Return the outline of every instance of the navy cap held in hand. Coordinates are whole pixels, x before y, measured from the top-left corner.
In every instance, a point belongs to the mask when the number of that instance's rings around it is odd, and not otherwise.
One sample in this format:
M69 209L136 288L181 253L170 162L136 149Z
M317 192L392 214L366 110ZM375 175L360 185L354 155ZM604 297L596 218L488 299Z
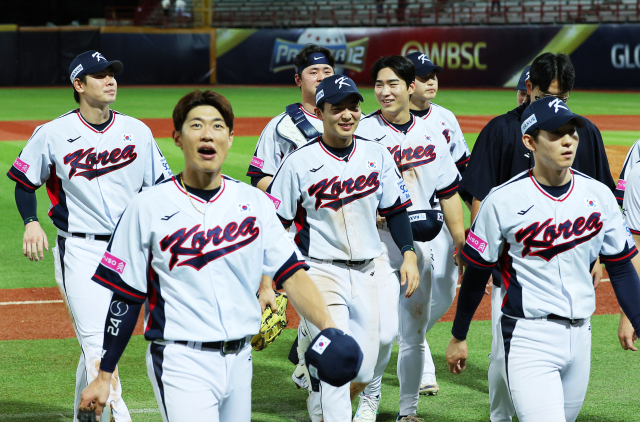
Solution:
M419 52L414 52L407 55L406 57L410 59L413 63L416 68L416 76L423 76L433 72L439 73L443 71L443 68L434 64L426 54Z
M113 61L109 61L100 53L94 50L91 50L78 55L72 62L69 68L69 76L72 83L76 78L80 78L84 74L92 74L100 72L110 66L114 73L114 74L118 74L122 72L123 68L123 64L119 61L115 60Z
M330 328L321 331L313 340L305 353L305 359L314 391L319 391L319 380L327 383L333 386L339 387L351 381L357 376L363 361L363 353L354 338L335 328Z
M355 94L360 101L363 102L363 97L359 92L355 83L351 78L341 75L332 75L322 80L316 89L316 103L317 107L322 108L322 104L326 102L330 104L336 104L338 103L351 94Z
M581 128L585 126L586 122L582 116L572 113L566 104L561 100L552 96L548 96L532 102L524 111L521 120L522 121L521 128L522 134L531 134L534 130L539 129L547 131L555 130L572 120L576 123L576 127Z
M530 71L531 65L527 65L523 70L517 85L514 89L514 91L521 90L527 90L526 81L529 80L530 76Z

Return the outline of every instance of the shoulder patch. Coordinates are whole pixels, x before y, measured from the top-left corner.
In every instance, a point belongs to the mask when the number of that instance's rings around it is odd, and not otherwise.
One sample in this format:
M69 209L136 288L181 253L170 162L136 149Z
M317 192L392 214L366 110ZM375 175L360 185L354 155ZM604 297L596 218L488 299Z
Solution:
M488 243L480 237L478 236L470 230L466 241L472 248L481 253L483 253L487 247Z

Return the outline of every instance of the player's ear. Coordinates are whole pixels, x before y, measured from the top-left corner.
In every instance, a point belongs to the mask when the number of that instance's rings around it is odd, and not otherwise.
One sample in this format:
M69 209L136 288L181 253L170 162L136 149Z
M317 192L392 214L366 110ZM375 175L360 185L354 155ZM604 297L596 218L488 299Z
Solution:
M415 92L415 88L416 84L415 80L410 83L408 87L409 95L411 95Z
M300 77L297 73L294 75L294 79L297 86L301 88L302 82Z
M79 93L84 93L84 88L80 79L79 78L75 78L77 79L74 79L73 84L74 89Z
M231 148L233 143L234 135L234 131L232 130L229 134L228 144L228 148Z
M527 94L528 98L529 97L532 95L533 87L531 82L528 78L528 80L526 80Z
M525 134L524 136L523 134L522 140L524 144L527 149L533 152L536 151L534 138L530 135L529 134Z
M181 140L181 134L179 131L173 130L172 135L173 141L174 139L174 144L181 149L183 148L183 146Z
M315 107L314 109L314 113L318 119L323 120L322 114L322 110L318 107Z

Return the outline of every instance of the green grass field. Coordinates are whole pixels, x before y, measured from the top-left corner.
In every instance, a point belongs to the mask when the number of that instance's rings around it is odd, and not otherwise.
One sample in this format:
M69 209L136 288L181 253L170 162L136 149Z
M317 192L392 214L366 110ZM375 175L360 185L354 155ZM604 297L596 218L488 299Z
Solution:
M71 421L75 371L79 349L76 339L60 340L0 341L0 421ZM588 394L579 421L640 421L640 355L622 351L616 338L617 316L597 316L592 319L593 327L592 374ZM445 371L444 351L450 335L451 323L439 323L428 335L442 392L436 397L421 398L418 414L427 421L488 421L488 400L486 375L490 345L489 322L474 322L468 343L471 347L469 369L461 376L454 376ZM254 354L253 421L307 421L304 391L295 390L290 380L292 366L286 360L288 348L296 333L289 329L281 339L264 352ZM0 289L55 286L52 255L48 254L43 262L28 262L21 254L23 228L13 200L14 183L5 177L0 177L0 224L3 230L0 245ZM74 107L71 89L0 89L0 120L50 120ZM145 340L135 336L120 364L126 400L133 411L133 421L161 421L146 373L144 361ZM224 87L217 90L229 98L238 117L274 116L282 111L285 105L300 100L297 88L274 88ZM190 88L130 88L122 87L113 108L137 118L169 118L176 102ZM452 90L439 92L437 102L459 115L497 115L515 107L515 95L512 91ZM636 111L637 94L573 92L569 104L573 111L582 114L630 114ZM245 173L258 137L237 137L224 167L225 174L246 181ZM378 421L394 420L397 409L398 385L395 366L397 349L383 379L383 395ZM0 168L8 170L25 143L21 140L0 142ZM168 138L160 138L158 142L175 174L183 168L182 153ZM631 145L640 136L640 128L631 132L603 132L606 144ZM55 231L47 217L48 199L44 188L38 191L39 217L50 240L54 239ZM372 89L362 89L365 100L362 110L369 112L377 108ZM466 133L466 138L471 149L478 134Z

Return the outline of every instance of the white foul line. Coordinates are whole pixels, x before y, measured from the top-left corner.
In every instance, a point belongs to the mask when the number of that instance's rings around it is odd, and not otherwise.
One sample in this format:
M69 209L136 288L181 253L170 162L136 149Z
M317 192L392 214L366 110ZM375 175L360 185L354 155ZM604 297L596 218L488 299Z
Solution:
M4 302L0 302L0 305L4 306L5 305L19 305L40 304L60 303L64 303L63 300L44 300L40 301L24 301Z

